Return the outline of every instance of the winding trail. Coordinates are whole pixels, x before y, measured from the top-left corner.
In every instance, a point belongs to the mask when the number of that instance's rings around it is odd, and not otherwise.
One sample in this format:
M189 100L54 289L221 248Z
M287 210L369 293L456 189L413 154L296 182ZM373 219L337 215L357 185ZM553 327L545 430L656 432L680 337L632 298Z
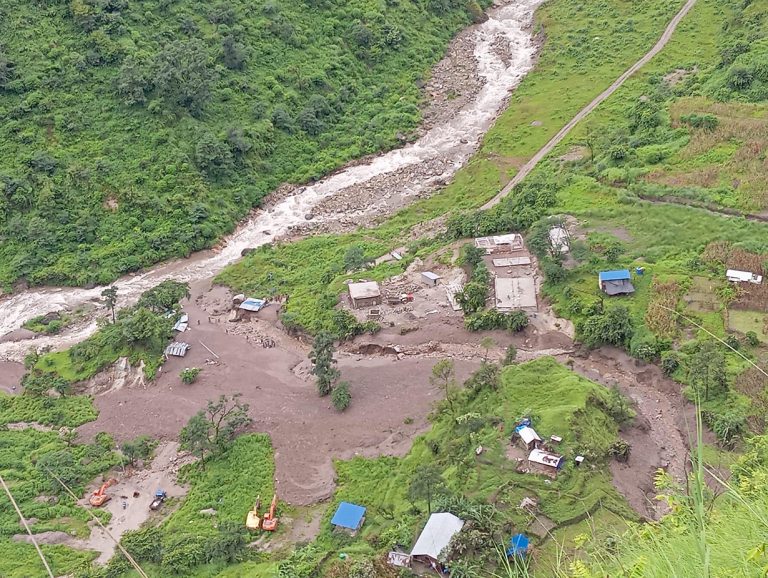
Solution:
M493 198L480 208L484 210L491 208L499 203L515 186L523 181L532 171L569 133L575 126L603 102L618 90L625 82L630 77L651 60L663 49L671 38L678 25L696 3L696 0L688 0L686 3L670 22L662 35L655 45L644 56L628 69L605 90L580 111L522 167L508 184Z

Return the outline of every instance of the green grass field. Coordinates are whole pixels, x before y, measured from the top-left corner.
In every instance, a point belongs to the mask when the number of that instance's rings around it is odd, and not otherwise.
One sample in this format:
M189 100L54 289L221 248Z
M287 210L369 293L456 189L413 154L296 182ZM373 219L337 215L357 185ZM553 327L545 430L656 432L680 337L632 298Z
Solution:
M728 311L728 326L730 330L743 334L753 331L761 342L768 343L768 334L766 331L766 313L758 311L748 311L732 309Z

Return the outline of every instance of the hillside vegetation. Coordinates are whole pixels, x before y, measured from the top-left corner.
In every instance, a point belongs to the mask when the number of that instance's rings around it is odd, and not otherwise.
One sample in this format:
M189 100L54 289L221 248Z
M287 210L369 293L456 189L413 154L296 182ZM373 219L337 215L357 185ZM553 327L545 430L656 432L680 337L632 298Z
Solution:
M166 0L10 0L0 3L0 219L0 284L7 289L18 279L37 284L107 283L120 274L209 246L279 184L316 178L350 159L395 146L419 125L420 81L443 52L453 34L469 23L487 1L443 0L376 2L365 0L238 0L173 2Z

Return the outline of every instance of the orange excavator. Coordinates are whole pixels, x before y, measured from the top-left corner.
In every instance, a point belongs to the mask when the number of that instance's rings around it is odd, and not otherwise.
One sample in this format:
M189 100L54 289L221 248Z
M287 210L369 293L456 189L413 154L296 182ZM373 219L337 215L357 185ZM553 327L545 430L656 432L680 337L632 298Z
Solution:
M254 531L261 529L261 520L259 511L261 507L261 500L260 496L258 496L255 503L254 508L248 512L246 522L246 529Z
M109 487L118 483L116 479L113 478L102 484L98 490L94 491L89 500L90 505L94 507L99 507L101 506L111 499L111 496L106 493L106 491Z
M262 519L262 530L271 532L276 530L278 523L278 518L274 515L276 514L277 500L277 495L275 494L272 499L269 511L265 513Z

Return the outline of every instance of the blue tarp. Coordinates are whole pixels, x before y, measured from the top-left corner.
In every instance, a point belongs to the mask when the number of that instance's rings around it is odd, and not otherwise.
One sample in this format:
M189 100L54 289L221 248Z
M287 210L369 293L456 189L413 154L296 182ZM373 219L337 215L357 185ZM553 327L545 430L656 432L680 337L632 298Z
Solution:
M531 427L531 422L529 418L524 418L515 428L515 432L519 432L522 429L527 427Z
M521 534L515 534L510 540L509 548L507 550L507 556L509 557L517 555L525 557L529 544L529 539L525 535Z
M630 272L626 269L622 270L604 271L599 273L599 281L601 282L608 281L631 280Z
M357 530L361 524L366 512L366 508L361 506L345 502L341 502L331 521L332 525L341 527L353 530Z

